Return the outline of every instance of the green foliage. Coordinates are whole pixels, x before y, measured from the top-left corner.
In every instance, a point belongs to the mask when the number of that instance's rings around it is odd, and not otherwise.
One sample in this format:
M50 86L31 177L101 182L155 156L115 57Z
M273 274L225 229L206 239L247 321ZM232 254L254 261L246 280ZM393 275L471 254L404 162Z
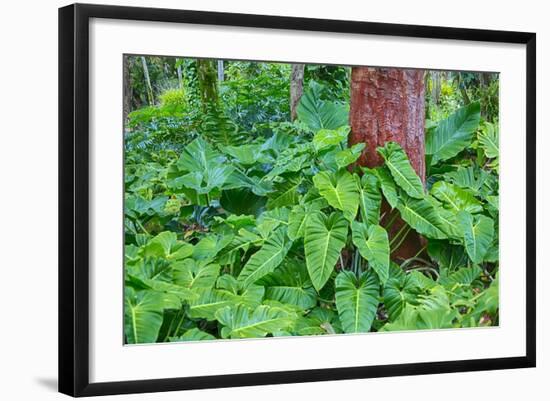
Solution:
M341 213L335 212L328 216L321 212L310 215L305 229L304 242L305 255L307 268L314 287L319 291L326 283L329 279L333 271L337 261L346 242L348 230L348 224Z
M477 264L482 262L493 240L494 230L494 224L492 219L484 215L480 215L475 218L469 213L464 211L460 211L457 219L462 232L466 250L472 262Z
M385 229L378 225L371 225L367 228L366 224L355 221L351 223L352 233L352 239L353 243L357 248L362 257L368 261L370 265L376 273L381 283L385 284L389 276L389 272L390 252L388 236Z
M242 306L226 307L216 312L216 318L223 327L221 331L222 338L240 338L263 337L269 334L284 330L291 326L296 316L292 313L279 307L270 307L266 305L262 305L252 310Z
M396 184L406 192L410 196L418 199L422 199L424 195L424 190L422 182L412 167L403 149L396 142L387 142L383 148L379 148L378 151L385 161L386 166L390 172Z
M456 155L470 144L473 134L479 125L480 117L480 105L477 101L467 106L458 110L453 114L444 120L438 123L434 129L428 130L426 140L426 154L432 156L431 163L433 165L440 161L448 160Z
M168 89L159 96L160 104L164 107L171 107L169 106L176 107L185 108L187 105L187 100L186 95L183 89Z
M379 302L379 284L376 275L371 272L363 272L358 279L353 272L347 271L342 271L335 279L336 294L335 295L337 308L344 332L351 333L368 332L376 315L377 309Z
M353 176L347 170L340 170L336 173L332 173L323 171L317 174L313 178L313 182L320 195L324 197L330 206L342 211L346 219L351 222L355 219L359 204L358 188Z
M239 282L246 287L255 282L260 278L273 271L284 259L292 243L287 238L285 228L278 228L273 234L263 245L261 249L252 256L242 270L238 278Z
M322 129L334 130L347 124L348 120L348 107L344 104L326 101L321 99L321 86L312 80L309 88L304 93L298 106L297 111L299 120L305 124L312 132L316 132Z
M217 82L220 100L216 107L201 108L198 67L194 60L182 59L166 68L182 68L182 87L154 88L159 104L131 112L125 138L125 339L127 343L203 341L224 338L315 335L498 325L498 120L488 115L482 100L464 105L461 88L473 97L477 78L456 80L453 74L442 81L439 103L428 97L426 184L418 177L402 147L391 141L378 149L384 164L371 170L354 165L366 144L347 147L349 68L306 68L307 85L298 108L298 121L289 122L288 91L289 65L270 63L224 62L224 80ZM411 230L423 235L425 247L407 261L395 257L394 251ZM391 227L397 220L406 222L399 231ZM151 75L160 74L151 58Z

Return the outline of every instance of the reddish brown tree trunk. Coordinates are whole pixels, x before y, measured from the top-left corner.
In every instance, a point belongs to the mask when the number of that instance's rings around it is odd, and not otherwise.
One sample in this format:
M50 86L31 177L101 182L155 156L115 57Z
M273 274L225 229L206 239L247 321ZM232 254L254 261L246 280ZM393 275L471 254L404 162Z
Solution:
M398 142L406 152L414 169L425 183L425 146L424 137L425 121L424 70L388 68L354 67L351 76L351 97L350 118L351 132L349 136L349 145L366 142L366 146L358 162L361 166L374 167L381 165L383 161L376 151L377 146L382 146L389 141ZM408 236L392 256L400 258L408 258L417 254L422 247L422 240L412 229ZM406 224L398 218L389 230L390 239ZM382 224L388 221L390 207L386 204L382 206L385 214Z

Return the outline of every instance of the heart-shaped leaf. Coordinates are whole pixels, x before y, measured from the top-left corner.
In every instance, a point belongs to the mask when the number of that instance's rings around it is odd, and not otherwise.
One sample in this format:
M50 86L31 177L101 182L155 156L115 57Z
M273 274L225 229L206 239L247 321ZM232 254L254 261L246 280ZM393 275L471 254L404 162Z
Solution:
M318 291L325 285L333 271L335 265L346 242L348 230L348 223L341 213L335 212L328 216L321 212L318 212L310 216L306 225L304 243L307 269L312 282L314 286Z
M379 302L379 283L376 275L372 270L365 272L358 278L350 271L344 270L339 273L335 279L336 295L336 304L343 330L347 333L351 333L368 332L376 315L377 309Z
M474 217L469 213L462 210L457 216L459 225L463 234L463 238L466 250L472 262L477 264L482 262L493 240L494 232L494 223L492 219L486 216L482 215Z
M314 185L331 206L342 211L346 219L350 222L354 220L356 215L359 204L359 195L356 182L352 175L347 170L341 170L336 173L332 173L323 171L315 175L313 178Z
M352 233L352 241L359 251L362 257L367 260L378 276L382 284L385 284L389 276L390 250L388 236L385 229L378 225L373 225L367 226L366 224L355 221L351 223Z

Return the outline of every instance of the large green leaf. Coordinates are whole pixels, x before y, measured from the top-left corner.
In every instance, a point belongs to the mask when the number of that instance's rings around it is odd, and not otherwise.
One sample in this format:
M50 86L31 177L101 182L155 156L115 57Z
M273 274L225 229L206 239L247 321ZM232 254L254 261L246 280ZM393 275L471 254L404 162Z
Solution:
M226 274L219 277L216 286L218 290L225 293L232 302L232 305L238 305L240 304L249 307L255 307L261 304L265 293L265 289L263 286L252 284L246 287L243 287L236 278L228 274Z
M453 245L447 241L439 240L433 240L428 242L428 253L432 259L438 263L440 271L441 270L447 269L451 271L455 271L459 268L466 266L468 262L468 257L463 247L459 245Z
M297 204L299 200L300 194L299 190L302 180L300 177L293 177L295 178L290 178L281 183L275 184L274 193L270 194L267 204L267 209L272 209L287 206L292 206Z
M286 207L282 207L266 211L258 217L256 229L260 234L264 238L271 236L274 231L279 227L287 227L290 213L290 209Z
M242 215L257 215L262 211L266 203L266 198L255 194L252 190L245 188L225 190L221 193L220 203L222 208L231 213Z
M338 168L344 168L357 161L366 145L365 143L359 143L340 151L335 154L334 158Z
M336 304L343 330L347 333L351 333L368 332L376 315L377 309L379 302L379 283L377 277L372 270L365 272L358 278L351 271L343 270L337 276L335 280L336 294Z
M296 111L299 120L304 123L314 132L316 132L321 129L336 129L348 123L348 107L343 104L321 100L321 85L311 80L309 87L304 93L301 98Z
M383 148L377 148L378 153L384 158L387 167L395 181L396 184L400 187L410 196L414 198L421 199L424 197L424 188L421 180L413 169L407 156L399 144L392 142L387 142Z
M458 222L463 234L463 238L466 250L472 262L477 264L482 262L493 240L494 232L494 223L492 219L484 215L474 216L467 212L461 211L458 215Z
M219 274L220 266L217 264L211 264L203 262L198 262L192 259L187 259L180 262L176 262L173 266L173 273L174 283L190 289L207 288L213 288Z
M407 304L414 304L417 302L418 296L421 290L418 286L418 282L409 274L404 274L399 266L393 265L394 270L396 270L401 274L395 275L390 275L390 278L384 287L383 294L383 299L386 310L388 313L390 321L395 321L399 316Z
M464 210L470 213L480 213L483 209L481 203L469 192L453 184L442 181L438 181L431 188L430 192L433 196L442 201L445 207L455 212L455 213L459 211Z
M230 233L225 235L218 235L212 234L202 238L194 247L193 252L193 259L199 260L212 259L221 251L233 241L234 235Z
M298 205L294 207L291 211L289 216L288 233L289 238L293 241L304 236L305 229L308 219L313 213L321 210L324 199L323 202L315 202L317 201L308 202L302 205Z
M199 296L189 288L179 285L157 279L143 279L142 283L148 287L145 289L151 289L164 296L164 301L169 300L170 304L171 303L175 302L171 300L177 299L179 301L177 304L171 305L175 308L179 308L181 303L182 302L191 300L195 299ZM130 284L130 287L137 288L131 284ZM128 280L126 285L128 286Z
M243 165L253 165L261 159L266 157L262 152L262 145L256 144L252 144L248 145L244 144L245 145L233 146L226 146L221 149L228 154L234 158Z
M229 294L227 292L214 289L198 290L197 291L199 295L197 299L194 299L189 302L188 315L192 318L199 318L209 320L215 320L215 313L220 309L226 306L233 304L233 297Z
M271 272L281 263L289 250L292 243L286 236L286 228L283 227L276 230L268 240L263 244L262 248L253 255L248 261L242 270L238 278L239 282L245 287L249 286L262 277Z
M478 279L483 271L478 265L470 267L463 267L459 269L448 277L448 282L453 286L457 284L460 285L470 287L474 281Z
M381 283L385 284L389 276L390 253L388 236L385 229L378 225L372 225L368 226L364 223L355 221L351 223L352 233L352 241L359 251L362 257L366 259L379 277Z
M289 313L285 310L260 304L257 308L252 309L242 306L227 307L220 310L216 313L216 318L223 326L221 333L223 338L250 338L265 337L267 334L283 330L292 325L296 317L295 315Z
M499 165L499 133L498 124L493 124L486 122L483 126L482 131L478 135L478 139L479 145L483 151L486 157L493 160L488 165L498 171Z
M378 178L382 192L387 201L392 208L395 208L399 200L399 198L396 185L391 175L386 166L382 166L372 170Z
M415 199L404 194L401 194L400 202L396 205L399 211L402 219L406 222L419 233L429 238L438 239L443 239L447 238L445 231L445 226L433 204L427 200L423 199Z
M266 298L278 301L287 304L295 305L305 309L309 309L315 306L317 302L317 296L308 275L306 267L301 263L295 260L291 260L285 262L272 273L262 278L259 284L265 286L266 290Z
M483 150L487 158L498 158L499 154L499 135L498 126L487 122L483 126L482 131L478 135L478 139L479 143Z
M483 186L489 178L489 174L485 171L481 169L471 166L467 168L460 166L455 170L444 174L444 179L452 181L456 185L464 189L470 190L474 193L481 192Z
M270 180L266 176L261 178L254 175L247 176L244 172L240 170L235 168L224 183L223 189L227 190L244 189L250 190L252 194L257 195L261 197L264 196L272 191L272 184Z
M296 205L291 211L289 216L288 235L290 239L294 241L299 238L303 237L306 223L309 215L306 210L305 206L301 205Z
M462 236L460 229L458 227L457 217L457 213L455 210L447 209L442 206L437 204L433 198L427 198L434 203L434 206L440 218L443 223L443 230L447 235L449 239L457 240L461 240Z
M223 250L223 254L228 254L240 251L246 252L249 248L254 247L258 247L263 244L264 240L261 236L244 228L242 228L238 231L238 235L235 236L230 244Z
M155 257L164 258L170 260L180 260L189 257L193 252L193 246L185 242L177 240L177 236L176 233L169 231L164 231L152 238L143 248L143 257Z
M125 331L126 339L129 344L148 343L156 342L163 319L163 310L164 308L163 295L157 292L148 290L135 292L133 289L127 287L125 291Z
M329 148L337 146L345 140L347 139L350 129L350 128L347 124L336 129L321 129L315 133L312 141L314 148L318 151Z
M426 155L432 155L431 164L434 165L441 161L446 160L455 156L470 144L473 134L479 125L480 117L480 102L474 102L458 110L447 118L439 122L436 128L428 131L426 141Z
M349 221L354 221L359 204L359 195L356 182L352 175L347 170L341 170L336 173L332 173L324 171L320 172L313 177L313 181L315 186L331 206L342 211L345 218Z
M202 137L199 137L185 146L176 165L182 171L192 172L195 171L205 171L213 168L219 165L222 165L226 159L222 154L214 150L214 148L207 143Z
M302 152L295 148L291 148L278 156L276 160L273 168L264 178L270 180L285 173L289 173L296 172L300 171L304 166L310 157L309 153L301 154Z
M473 312L475 314L481 314L482 312L489 313L493 315L497 314L499 306L499 277L497 273L496 278L491 284L481 295Z
M426 296L422 295L418 296L419 305L413 305L407 302L402 309L402 311L395 320L384 325L380 331L418 330L421 329L430 329L451 328L453 321L457 316L458 312L451 308L445 289L440 286L436 286L430 290L430 294Z
M173 181L172 186L176 188L186 187L194 190L201 194L207 194L215 188L222 188L223 185L234 171L234 167L226 163L224 163L226 159L222 154L216 151L203 139L199 137L186 146L176 164L180 171L188 173L175 178Z
M311 215L307 222L305 232L304 245L307 269L312 282L315 288L319 290L325 285L333 271L335 265L346 242L348 230L348 223L341 213L335 212L327 217L323 212L318 212Z
M380 217L381 200L382 198L378 185L378 178L372 173L365 171L360 180L358 176L355 176L356 178L359 194L359 201L361 217L362 221L368 225L375 225L379 223Z
M341 325L337 313L331 309L317 307L305 316L300 316L295 323L293 332L297 335L310 335L331 334L342 333Z

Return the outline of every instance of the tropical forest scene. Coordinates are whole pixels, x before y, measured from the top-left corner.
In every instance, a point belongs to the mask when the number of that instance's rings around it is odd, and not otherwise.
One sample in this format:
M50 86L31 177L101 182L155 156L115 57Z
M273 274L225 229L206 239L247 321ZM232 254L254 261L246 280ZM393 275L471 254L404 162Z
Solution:
M499 74L492 72L441 71L390 67L344 66L126 55L123 62L124 176L124 242L124 344L134 344L275 337L487 327L499 325Z

